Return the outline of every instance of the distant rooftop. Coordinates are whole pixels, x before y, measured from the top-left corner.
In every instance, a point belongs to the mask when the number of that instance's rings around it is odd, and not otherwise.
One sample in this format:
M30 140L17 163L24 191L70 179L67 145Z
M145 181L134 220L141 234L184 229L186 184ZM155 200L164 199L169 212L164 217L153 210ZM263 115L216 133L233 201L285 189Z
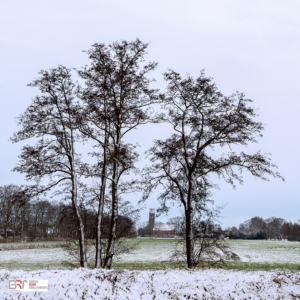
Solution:
M175 230L175 225L173 224L157 224L154 226L154 230L159 231L168 231Z

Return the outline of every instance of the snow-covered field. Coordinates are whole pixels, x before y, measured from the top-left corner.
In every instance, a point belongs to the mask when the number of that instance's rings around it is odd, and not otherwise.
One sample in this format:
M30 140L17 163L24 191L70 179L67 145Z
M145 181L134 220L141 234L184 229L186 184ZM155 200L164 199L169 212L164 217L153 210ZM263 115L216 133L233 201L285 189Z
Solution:
M227 242L234 252L239 256L241 261L248 262L258 262L281 263L289 263L300 264L300 243L298 242L279 241L263 240L228 240Z
M270 272L260 271L250 272L243 271L215 270L211 269L192 271L182 270L152 271L139 271L117 270L105 271L76 269L72 271L64 269L61 261L66 258L62 248L46 248L44 249L32 249L0 251L0 299L104 299L108 300L119 299L153 299L157 300L164 299L289 299L300 299L300 273L288 271L274 271ZM243 240L233 241L226 241L242 262L253 263L268 263L273 264L284 263L300 265L300 243L280 241L257 241ZM161 261L168 260L176 244L176 240L168 239L140 239L140 247L134 253L121 256L117 261L121 263L142 262L161 266ZM37 293L29 292L8 292L8 279L47 279L49 284L49 291Z
M256 263L284 264L287 263L300 265L300 242L273 241L237 240L228 240L227 242L238 257L241 262ZM21 269L29 271L44 269L64 269L61 262L65 258L65 252L60 248L46 248L44 249L28 249L18 250L0 251L0 268L11 269L9 270ZM157 263L168 260L175 247L176 240L170 239L140 239L141 243L139 248L132 253L121 256L115 262L124 263L137 262L146 263Z
M262 240L228 240L226 241L234 253L236 253L242 262L258 262L281 263L291 263L300 264L300 243L297 242ZM168 260L170 257L170 253L174 250L176 242L175 240L165 239L142 239L140 248L133 253L120 257L119 261L123 262L128 261L159 261Z
M214 270L192 271L175 270L165 271L108 271L76 269L72 271L34 271L33 272L0 270L0 299L51 299L55 300L66 299L87 299L126 300L153 299L157 300L178 299L237 299L300 299L300 273L265 272L261 271L255 272ZM8 279L48 279L49 292L8 292Z
M60 248L52 248L48 249L46 248L44 249L28 249L18 250L0 251L0 269L4 268L12 270L17 269L29 270L50 269L62 269L61 262L64 257L64 251Z

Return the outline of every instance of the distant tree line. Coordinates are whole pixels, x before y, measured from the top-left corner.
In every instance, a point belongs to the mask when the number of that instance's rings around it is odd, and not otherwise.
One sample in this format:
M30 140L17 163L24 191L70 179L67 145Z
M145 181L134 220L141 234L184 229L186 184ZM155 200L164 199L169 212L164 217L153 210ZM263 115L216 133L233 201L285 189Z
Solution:
M24 193L19 194L22 190L19 186L13 185L0 186L0 221L1 237L4 238L12 237L13 239L17 238L30 241L48 239L71 239L78 238L78 230L76 218L74 214L73 208L70 204L56 201L51 201L44 199L31 199ZM79 208L84 226L86 239L95 239L97 231L96 221L97 219L97 210L91 206L80 203ZM127 216L120 216L116 232L117 237L132 237L136 235L134 220ZM108 212L104 212L102 218L102 223L103 237L108 238L109 234L110 220Z
M223 235L225 234L221 227L219 223L215 222L212 222L212 218L200 218L195 213L193 221L193 235L196 240L204 235L212 237L217 236ZM169 219L166 224L174 225L175 235L179 237L185 237L186 230L186 226L184 216L176 216ZM140 222L137 227L138 227L138 235L143 236L150 236L149 225L149 220L144 222ZM216 209L214 210L210 209L209 214L216 213ZM164 224L161 222L156 222L155 225Z
M240 224L238 228L234 226L225 230L230 239L276 239L280 240L285 239L291 241L300 241L300 222L294 222L296 223L288 222L281 218L273 217L266 219L259 217L254 217Z

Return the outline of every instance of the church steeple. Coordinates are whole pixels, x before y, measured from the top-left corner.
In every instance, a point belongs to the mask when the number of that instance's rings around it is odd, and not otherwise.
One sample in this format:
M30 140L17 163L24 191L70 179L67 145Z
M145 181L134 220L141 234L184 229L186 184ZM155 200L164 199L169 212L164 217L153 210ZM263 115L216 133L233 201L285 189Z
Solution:
M155 223L155 209L151 208L150 207L149 216L149 235L151 236L153 235L153 231Z

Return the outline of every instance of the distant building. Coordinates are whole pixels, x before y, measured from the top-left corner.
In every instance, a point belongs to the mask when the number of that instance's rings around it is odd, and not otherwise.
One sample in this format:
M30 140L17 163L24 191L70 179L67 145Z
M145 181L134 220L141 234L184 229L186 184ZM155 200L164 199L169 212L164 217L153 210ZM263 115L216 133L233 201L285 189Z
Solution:
M152 236L163 237L174 237L175 235L175 225L171 224L159 224L155 225Z
M155 209L150 209L149 214L149 235L155 237L174 237L175 235L175 225L171 224L155 224Z
M149 216L149 235L152 236L153 234L153 232L155 224L155 209L151 209L150 207Z

